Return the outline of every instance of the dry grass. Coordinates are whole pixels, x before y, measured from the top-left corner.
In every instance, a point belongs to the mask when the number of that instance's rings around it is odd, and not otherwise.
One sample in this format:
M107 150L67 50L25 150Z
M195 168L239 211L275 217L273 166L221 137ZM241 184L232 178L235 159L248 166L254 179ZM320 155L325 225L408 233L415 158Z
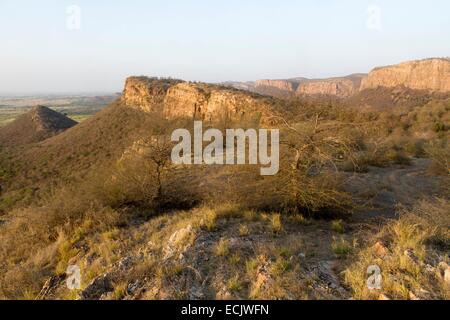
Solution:
M353 197L342 189L343 178L338 169L345 167L351 171L363 171L370 165L388 166L394 163L406 165L411 155L426 155L433 158L441 173L448 174L448 145L445 140L448 105L433 105L399 114L367 115L334 106L309 104L300 109L294 102L292 106L293 118L282 131L282 164L279 176L263 178L246 167L218 170L217 176L209 171L199 174L186 168L173 169L167 161L166 147L159 150L162 158L155 158L147 143L124 162L123 154L140 138L150 135L162 137L176 124L117 105L107 109L66 133L20 152L1 155L2 167L0 177L6 189L0 200L0 211L5 213L0 229L0 298L33 299L50 276L64 273L69 264L76 263L84 269L83 286L103 273L125 255L144 256L116 282L110 298L121 299L126 296L127 285L137 279L151 279L149 286L159 289L157 293L148 292L143 298L184 298L188 296L189 265L179 256L186 253L186 259L192 259L184 250L195 245L199 234L205 236L208 262L196 267L212 281L210 285L216 292L226 287L240 298L271 299L298 299L315 297L309 290L309 283L300 277L303 267L296 258L300 252L298 237L283 243L292 228L303 231L312 223L310 218L329 216L338 219L353 212ZM424 275L421 263L436 263L449 248L448 231L448 202L425 203L382 232L388 243L388 258L379 260L371 249L358 253L358 258L346 273L346 280L357 298L370 298L373 294L365 289L367 263L378 263L386 276L383 292L391 298L408 298L410 293L422 289L432 292L434 298L449 298L448 293L435 276ZM323 245L340 257L348 257L355 252L355 245L343 236ZM187 228L193 231L185 238L172 244L173 256L166 258L168 242L176 232ZM234 250L235 240L245 242L249 238L261 239L262 248L255 243L250 247ZM340 235L346 232L345 224L339 219L331 222L331 229ZM436 139L427 144L418 143L413 134L423 132ZM206 194L210 196L211 203L200 205ZM404 252L412 249L415 258L405 257ZM73 297L66 292L56 297ZM195 188L203 183L203 190ZM208 183L216 178L217 184ZM52 189L56 181L60 185Z
M374 241L370 247L359 253L357 259L345 272L345 279L349 286L353 289L355 298L360 299L377 299L381 293L392 299L450 299L450 290L435 269L442 262L448 262L447 256L450 240L448 232L450 225L450 201L441 199L433 201L423 201L411 211L403 210L401 219L385 227L377 238L382 239L388 244L381 254ZM378 265L382 272L382 290L369 290L366 284L367 275L366 270L371 265Z
M342 237L338 239L335 238L332 243L331 246L333 253L337 255L338 257L342 258L347 256L353 252L353 248L355 247Z
M216 256L220 257L224 257L228 255L229 253L229 241L226 239L222 238L218 243L215 249L215 252Z
M331 221L331 229L335 232L341 234L343 234L345 231L345 227L344 223L342 219L338 219L340 220L335 220Z
M281 216L280 214L273 214L270 219L270 225L271 229L274 234L278 234L283 231L283 225L282 221Z

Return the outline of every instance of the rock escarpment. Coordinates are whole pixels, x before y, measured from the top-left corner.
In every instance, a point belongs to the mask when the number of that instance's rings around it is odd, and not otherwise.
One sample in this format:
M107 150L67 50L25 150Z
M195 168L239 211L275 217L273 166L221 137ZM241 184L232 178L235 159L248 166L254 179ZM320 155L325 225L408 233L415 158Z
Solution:
M369 74L355 74L344 77L321 79L296 78L283 80L257 80L252 87L251 83L246 83L246 90L273 96L285 96L289 97L298 96L307 96L322 95L335 96L339 98L346 98L353 97L364 91L375 91L383 88L390 89L401 88L409 90L421 91L416 94L437 93L446 93L450 92L450 59L442 58L429 59L406 62L396 65L376 68ZM239 83L229 83L233 87L244 87Z
M305 81L300 84L295 94L299 96L306 95L328 95L335 96L343 98L349 97L353 95L359 91L361 80L364 76L359 74L340 78L334 78L318 80L313 80Z
M350 76L335 78L318 79L296 78L284 80L260 80L256 81L253 87L249 87L247 90L263 94L279 97L310 96L317 95L329 95L344 98L352 95L359 91L361 80L366 74L356 74ZM242 87L237 83L231 83L231 86L237 88Z
M425 90L439 92L450 92L450 59L429 59L425 60L407 62L391 66L376 68L362 81L360 90L375 89L380 87L393 88L401 86L415 90Z
M286 80L260 80L256 81L256 87L272 87L276 89L291 92L295 92L293 91L297 90L298 84L297 82Z
M152 111L159 105L163 103L165 95L170 87L180 82L177 80L152 78L141 76L139 77L130 77L126 79L125 87L121 98L123 103L128 106L133 106L148 112Z
M450 59L428 59L426 60L407 62L392 66L376 68L369 75L363 74L355 74L344 77L311 80L304 78L296 78L284 80L261 80L254 82L238 83L234 82L221 86L198 83L192 83L176 80L139 77L132 77L127 79L122 98L123 104L133 106L148 112L161 108L168 119L187 117L212 121L223 119L237 120L250 116L254 119L260 117L264 122L274 114L266 98L246 92L232 89L231 87L243 89L265 95L278 97L311 96L322 95L355 100L355 104L373 104L371 96L376 96L374 105L391 105L391 96L395 95L396 90L407 90L409 96L413 98L431 94L445 94L450 93ZM381 98L387 98L380 102Z
M220 86L201 83L196 83L184 82L176 80L159 80L155 78L137 77L132 77L127 79L122 99L122 104L149 112L161 110L167 119L186 118L198 119L211 122L220 121L250 120L265 123L271 123L275 113L268 98L252 94L248 92L240 91Z

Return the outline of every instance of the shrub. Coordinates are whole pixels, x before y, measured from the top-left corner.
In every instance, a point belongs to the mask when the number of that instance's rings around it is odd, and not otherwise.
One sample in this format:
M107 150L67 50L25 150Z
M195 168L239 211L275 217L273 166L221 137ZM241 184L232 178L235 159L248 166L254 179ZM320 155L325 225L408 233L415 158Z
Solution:
M237 292L241 291L243 288L243 287L238 274L236 274L236 275L229 279L227 283L227 286L229 290Z
M271 229L274 234L277 234L283 231L283 226L280 214L273 214L270 219L270 223Z
M239 228L239 235L242 237L248 236L250 233L250 231L247 225L240 225Z
M216 256L223 257L227 256L229 253L229 242L227 239L223 238L221 238L215 248L215 252Z
M342 234L345 232L345 229L343 220L339 219L340 220L333 220L331 223L331 228L334 232Z
M425 145L425 151L428 156L433 160L435 168L435 172L446 175L450 174L450 146L448 140L435 140L431 141Z
M340 238L339 240L335 239L333 239L332 246L331 245L333 253L340 257L344 257L348 255L352 252L353 248L352 247L344 238Z

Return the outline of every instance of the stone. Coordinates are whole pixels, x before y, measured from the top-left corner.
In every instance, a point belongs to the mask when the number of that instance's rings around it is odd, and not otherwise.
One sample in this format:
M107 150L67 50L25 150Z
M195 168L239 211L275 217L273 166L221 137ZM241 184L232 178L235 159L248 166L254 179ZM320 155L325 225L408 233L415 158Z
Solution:
M123 271L126 270L127 270L131 267L133 262L131 257L123 257L117 264L118 268Z
M378 300L392 300L390 298L385 295L381 293L378 297Z
M44 300L48 296L58 287L61 282L65 280L66 276L67 275L57 275L49 278L45 283L43 287L40 292L36 298L38 300Z
M373 247L374 252L377 257L382 258L386 257L389 252L389 251L383 243L379 241Z
M110 273L106 273L92 280L91 282L79 295L80 300L92 300L99 299L106 294L114 290L112 283L112 277Z
M179 258L183 258L185 253L191 244L192 240L196 235L196 234L191 224L186 227L178 230L171 235L169 239L167 244L164 249L164 259L166 260L171 258L177 254Z
M410 291L409 294L409 299L412 300L421 300L420 298L416 296L413 292Z
M127 289L127 293L130 295L134 295L142 286L143 285L140 280L137 280L133 282L128 284Z

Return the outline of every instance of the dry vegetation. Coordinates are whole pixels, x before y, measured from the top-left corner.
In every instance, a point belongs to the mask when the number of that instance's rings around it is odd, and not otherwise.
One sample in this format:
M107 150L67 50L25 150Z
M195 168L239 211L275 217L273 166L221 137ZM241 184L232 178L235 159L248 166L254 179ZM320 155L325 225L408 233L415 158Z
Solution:
M445 280L445 273L448 269L450 244L449 232L450 228L450 201L442 199L437 199L432 201L423 201L411 210L402 209L400 220L389 223L374 239L369 242L369 248L358 253L356 260L345 272L345 279L353 291L354 297L358 299L378 299L382 296L391 299L450 299L450 286ZM366 270L371 265L378 265L382 273L382 288L378 290L369 290L366 284L367 278Z
M365 289L366 265L375 259L385 273L386 283L382 293L391 298L409 298L420 295L422 289L430 293L430 298L449 298L448 291L438 276L422 274L423 266L429 264L435 268L440 261L448 263L449 207L446 199L424 202L404 214L400 220L389 223L377 238L382 238L389 253L384 259L376 258L372 249L363 249L349 221L354 210L361 210L359 202L344 187L348 175L368 171L372 167L408 166L412 157L431 157L434 162L429 174L449 176L448 126L450 105L448 100L429 102L426 106L382 113L363 113L344 108L338 104L274 100L274 108L282 105L287 115L279 120L282 128L281 172L275 177L260 177L255 167L174 167L169 160L171 145L167 140L172 128L186 127L186 122L169 122L156 115L145 115L134 109L113 105L70 130L40 143L2 152L0 178L2 189L0 200L0 299L65 298L112 299L215 298L272 299L373 298L374 293ZM83 269L82 292L70 292L64 285L66 267L76 263ZM344 284L340 284L342 268L348 265ZM341 261L338 270L331 265L334 260ZM412 250L413 257L405 256L405 250ZM49 279L53 279L53 286L44 286Z

